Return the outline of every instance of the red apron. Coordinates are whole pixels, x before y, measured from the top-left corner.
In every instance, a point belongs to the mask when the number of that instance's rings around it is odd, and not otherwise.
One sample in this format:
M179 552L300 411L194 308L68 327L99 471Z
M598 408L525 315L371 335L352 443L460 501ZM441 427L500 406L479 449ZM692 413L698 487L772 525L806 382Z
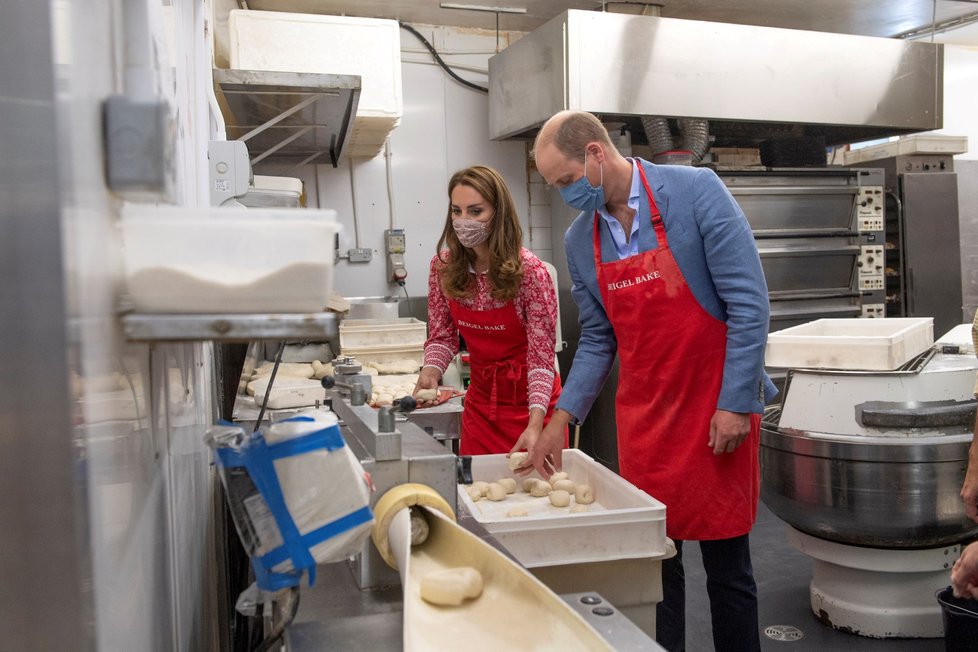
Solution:
M726 325L706 312L695 299L670 251L662 218L640 164L639 171L648 199L658 248L621 260L602 263L598 213L594 215L594 260L605 309L617 339L620 371L616 405L620 475L667 506L667 536L682 540L709 540L729 538L749 533L755 519L759 490L759 415L751 415L751 434L734 452L715 455L708 444L710 424L721 388L726 348Z
M508 453L526 428L529 420L529 401L526 363L528 343L526 332L512 301L497 309L477 311L466 308L454 300L449 300L449 307L457 329L465 341L470 358L470 383L465 395L459 455L470 455ZM559 376L555 376L553 391L547 413L547 422L559 397L561 385Z

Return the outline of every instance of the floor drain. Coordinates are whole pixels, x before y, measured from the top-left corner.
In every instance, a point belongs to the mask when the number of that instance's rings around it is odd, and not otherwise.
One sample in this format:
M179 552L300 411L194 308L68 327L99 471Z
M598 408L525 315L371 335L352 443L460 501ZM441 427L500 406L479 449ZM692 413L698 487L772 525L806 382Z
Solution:
M804 638L804 633L796 627L784 625L778 625L765 628L764 633L768 638L779 641L796 641Z

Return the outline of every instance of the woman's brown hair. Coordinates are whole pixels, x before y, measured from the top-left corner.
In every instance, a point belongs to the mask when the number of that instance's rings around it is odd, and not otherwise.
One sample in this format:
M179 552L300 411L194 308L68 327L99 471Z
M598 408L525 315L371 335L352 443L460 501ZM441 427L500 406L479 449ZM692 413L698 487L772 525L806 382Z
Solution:
M494 208L494 213L489 223L489 236L487 242L489 253L488 279L493 298L500 300L510 300L518 296L523 274L520 252L522 244L522 231L510 192L499 173L487 166L473 166L454 173L448 185L449 205L445 224L437 248L440 264L438 268L442 288L447 296L458 298L471 296L476 288L468 269L475 264L475 253L461 244L456 235L452 225L451 194L458 185L465 185L471 187ZM443 255L446 248L448 252L447 257Z

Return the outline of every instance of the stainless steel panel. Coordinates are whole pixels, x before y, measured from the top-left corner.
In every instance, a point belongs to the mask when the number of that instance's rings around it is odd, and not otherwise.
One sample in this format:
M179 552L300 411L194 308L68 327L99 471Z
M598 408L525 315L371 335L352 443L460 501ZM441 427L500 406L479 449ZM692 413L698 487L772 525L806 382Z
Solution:
M357 75L343 75L215 69L213 73L215 82L225 101L228 139L245 139L251 158L272 161L287 161L302 163L331 163L335 167L349 138L360 97L361 81Z
M858 188L853 186L838 188L798 187L729 187L730 191L744 212L756 237L789 233L804 235L811 232L822 233L854 232L856 227L854 209Z
M829 144L942 127L942 45L910 41L608 13L569 10L490 59L490 137L497 139L529 134L557 109L581 109L608 116L657 115L708 118L715 136L726 128L735 134L745 122L769 124L774 133L799 134L788 125L819 125Z
M62 258L61 195L58 185L60 157L54 92L57 87L52 58L52 2L12 3L0 3L0 185L0 271L5 279L0 289L0 358L5 368L0 387L0 532L0 647L6 650L95 650L94 613L86 525L86 466L72 435L71 395L69 390L64 269Z
M907 317L934 316L934 333L936 338L961 322L963 301L960 256L957 193L957 175L953 173L910 173L901 175L901 192L903 199L904 223L904 248L907 290Z
M787 328L821 318L848 318L861 316L861 308L859 298L851 296L826 298L807 298L799 300L779 300L771 299L770 326L771 332Z
M131 341L159 342L212 341L251 342L255 340L272 339L302 340L320 342L336 338L338 334L338 319L335 313L322 312L299 314L212 314L190 315L128 314L121 319L126 337Z
M790 247L759 247L761 263L771 296L786 293L829 293L851 292L856 261L860 252L859 246L830 238L813 240L806 245L800 243Z

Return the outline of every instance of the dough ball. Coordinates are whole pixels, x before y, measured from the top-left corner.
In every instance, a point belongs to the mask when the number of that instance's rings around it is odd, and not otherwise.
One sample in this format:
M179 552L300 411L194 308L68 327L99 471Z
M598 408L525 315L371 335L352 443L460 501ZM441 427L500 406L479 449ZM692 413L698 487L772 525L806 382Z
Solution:
M566 491L570 494L575 493L575 485L572 480L566 479L555 481L552 485L555 490L561 490Z
M496 483L504 487L507 494L511 494L515 493L516 489L516 480L512 478L502 478L498 479Z
M595 497L593 489L590 485L586 484L576 485L574 492L575 496L575 501L579 504L585 505L593 503L595 501Z
M568 473L564 472L557 472L552 474L549 479L549 483L553 486L557 482L561 480L565 480L569 477Z
M410 508L410 519L411 541L412 546L418 545L427 540L430 531L430 527L426 519L417 506Z
M542 480L535 480L535 484L531 487L530 494L535 497L541 497L546 496L551 493L552 489L549 483Z
M392 394L386 393L378 394L376 401L377 405L383 406L386 405L392 405L394 398Z
M554 490L549 495L549 499L552 505L559 507L567 507L570 502L570 495L567 491L561 490Z
M506 517L525 517L529 514L528 510L524 507L515 507L506 512Z
M525 478L522 483L522 488L523 492L527 493L531 493L532 489L536 484L538 482L538 478Z
M466 491L472 501L475 502L480 501L483 495L480 489L473 486L466 487Z
M481 573L477 569L470 567L458 567L454 568L439 569L428 573L422 578L420 586L420 593L423 600L432 604L444 606L460 606L464 600L478 597L481 593L483 588L483 581Z
M314 371L313 376L316 379L320 380L328 375L333 375L334 372L332 364L328 363L324 364L317 360L316 360L311 363Z
M496 483L489 483L488 488L487 499L497 502L505 499L508 493L503 485Z
M569 512L574 513L578 513L585 512L589 511L589 505L576 503L570 507Z
M508 467L512 470L514 470L521 465L527 460L528 456L528 452L517 452L511 454L507 461Z
M415 398L420 401L432 401L436 399L438 394L438 389L421 389L415 394Z
M472 486L476 488L480 491L482 496L487 496L489 489L489 483L484 481L475 481Z

